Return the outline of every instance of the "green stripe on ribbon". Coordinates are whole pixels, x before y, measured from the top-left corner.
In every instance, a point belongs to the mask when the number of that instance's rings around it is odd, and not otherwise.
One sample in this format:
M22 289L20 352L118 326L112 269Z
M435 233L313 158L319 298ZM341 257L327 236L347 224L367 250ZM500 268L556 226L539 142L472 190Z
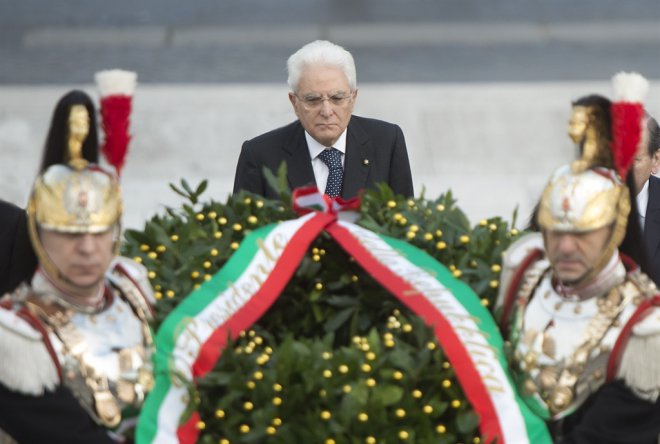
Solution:
M172 378L176 377L171 370L171 357L178 338L182 331L180 327L183 320L187 318L193 318L203 311L216 297L227 289L230 282L236 281L242 274L259 251L257 240L265 238L276 228L278 224L269 224L258 229L249 234L241 243L240 248L233 254L222 268L209 281L205 282L182 301L168 316L159 328L156 338L157 349L154 355L154 367L155 383L154 388L146 399L139 418L136 433L137 442L152 442L158 431L158 416L161 406L172 386Z
M553 443L543 419L533 413L517 392L511 376L508 370L508 366L503 351L503 340L499 330L491 314L481 303L479 298L468 284L454 277L450 271L427 253L408 243L401 240L382 235L378 235L383 241L406 257L413 264L429 272L445 287L453 294L458 302L473 316L479 319L479 327L485 334L487 341L496 352L498 360L513 390L516 402L520 410L527 429L530 443L535 444Z

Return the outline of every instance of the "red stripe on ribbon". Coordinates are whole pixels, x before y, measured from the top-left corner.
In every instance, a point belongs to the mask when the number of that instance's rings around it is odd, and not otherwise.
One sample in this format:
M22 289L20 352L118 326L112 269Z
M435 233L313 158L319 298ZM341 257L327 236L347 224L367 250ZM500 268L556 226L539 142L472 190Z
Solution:
M480 417L480 430L482 435L503 444L505 443L502 429L493 403L479 372L472 363L472 359L448 320L424 297L420 295L414 287L383 264L347 229L336 223L337 215L330 212L317 212L317 214L295 233L262 286L233 316L215 330L202 346L192 368L193 378L198 378L209 372L215 365L226 345L228 336L236 336L254 324L274 302L289 281L312 242L324 228L345 251L349 254L375 279L387 290L431 326L448 359L456 370L456 374L470 402ZM197 425L200 418L198 412L193 412L189 420L178 428L177 435L182 444L194 443L197 439L199 432ZM359 200L337 202L340 207L349 208L359 205ZM312 189L304 191L302 195L313 194Z
M269 276L264 282L259 290L230 318L223 324L215 329L211 335L201 347L198 355L192 367L193 378L198 378L209 372L215 365L225 347L229 335L234 337L254 324L272 304L280 294L297 268L312 242L328 224L332 224L336 219L336 215L325 213L317 213L297 231L286 247ZM194 443L197 439L199 431L196 426L199 415L195 412L197 420L191 424L192 418L185 424L179 427L177 433L181 444Z
M197 425L200 420L200 416L198 412L194 411L186 422L178 427L177 432L177 437L180 443L195 443L197 440L199 432Z
M356 197L346 200L339 196L335 197L331 197L325 194L320 193L316 186L311 186L307 187L302 187L294 189L292 196L293 208L296 213L301 216L313 211L321 211L334 214L346 211L358 211L361 204L361 197ZM300 199L318 194L319 208L313 205L304 205L300 203Z
M292 197L292 208L300 217L313 211L330 212L331 204L330 197L324 194L321 194L316 186L310 186L306 187L300 187L293 190ZM306 197L314 195L318 195L318 197L320 208L315 207L314 205L310 206L301 204L300 200Z
M214 367L226 343L228 334L234 337L255 323L272 304L284 288L297 268L310 245L326 225L336 220L335 216L325 213L318 213L307 222L294 236L288 244L269 276L264 282L259 290L251 297L249 301L221 326L217 328L202 346L193 367L193 376L198 377L204 375Z
M456 375L468 398L480 417L480 429L482 436L486 436L491 440L496 438L498 443L505 444L504 435L493 403L478 371L471 363L472 359L448 321L426 298L417 294L416 290L406 281L376 259L374 255L360 243L358 239L347 229L335 223L326 228L327 232L376 280L429 325L433 326L435 334L449 360L456 371Z

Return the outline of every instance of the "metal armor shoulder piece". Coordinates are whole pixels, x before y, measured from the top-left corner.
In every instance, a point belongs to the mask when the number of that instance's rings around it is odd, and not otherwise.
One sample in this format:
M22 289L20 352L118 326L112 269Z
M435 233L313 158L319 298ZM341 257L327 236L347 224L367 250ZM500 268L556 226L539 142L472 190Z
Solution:
M139 289L142 294L150 305L152 305L156 302L150 282L149 282L147 270L143 265L138 263L131 259L121 256L117 256L114 260L110 268L111 271L108 277L113 281L113 275L120 274L124 275L130 279Z
M523 236L510 245L506 251L503 258L503 265L500 280L499 292L497 300L496 307L500 306L504 303L505 295L509 288L512 279L518 269L526 258L532 251L544 248L542 235L539 233L530 233Z
M0 382L10 389L23 394L37 396L41 395L46 391L53 391L60 382L59 375L57 367L41 333L33 327L30 323L23 319L13 310L0 307L0 369Z

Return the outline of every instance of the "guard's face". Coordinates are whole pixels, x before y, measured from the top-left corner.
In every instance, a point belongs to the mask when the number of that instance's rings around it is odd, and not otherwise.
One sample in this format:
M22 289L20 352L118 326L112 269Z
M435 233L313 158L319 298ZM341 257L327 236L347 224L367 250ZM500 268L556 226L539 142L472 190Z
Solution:
M307 132L317 141L327 147L333 146L341 134L347 127L352 114L357 91L351 91L348 80L340 68L326 66L311 66L304 69L296 92L288 95L293 106L294 112Z
M547 254L553 266L556 277L563 283L569 285L578 282L594 267L607 245L612 230L611 225L594 230L582 233L563 232L550 230L545 233L545 243Z
M86 296L91 290L95 290L98 284L104 279L104 275L114 257L113 246L114 229L98 233L64 233L48 230L40 230L40 237L44 250L55 266L61 272L68 282L63 283L69 288L63 288L75 295Z

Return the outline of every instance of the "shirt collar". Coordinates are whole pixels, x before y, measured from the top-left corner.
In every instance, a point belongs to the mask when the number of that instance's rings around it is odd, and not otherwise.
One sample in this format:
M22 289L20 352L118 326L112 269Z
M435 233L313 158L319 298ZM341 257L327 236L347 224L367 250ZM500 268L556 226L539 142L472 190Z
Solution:
M649 186L649 180L647 180L639 193L637 194L636 199L638 213L643 217L645 216L648 203L649 194L648 190Z
M563 286L559 282L555 282L555 288L557 293L570 300L584 300L596 296L603 296L613 287L620 284L625 280L626 270L624 265L620 257L619 251L615 249L606 266L592 280L577 287Z
M317 141L305 130L305 136L309 151L311 160L315 159L323 150L331 147L326 147ZM345 129L332 147L345 154L346 148L346 140L347 130Z

